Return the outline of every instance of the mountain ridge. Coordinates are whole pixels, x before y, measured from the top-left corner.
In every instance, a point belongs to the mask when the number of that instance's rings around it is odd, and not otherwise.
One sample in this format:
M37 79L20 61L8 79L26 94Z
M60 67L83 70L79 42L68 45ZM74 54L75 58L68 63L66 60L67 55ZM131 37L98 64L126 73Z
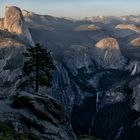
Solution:
M39 93L36 98L31 99L31 105L35 110L30 111L29 114L25 114L29 122L33 121L29 119L28 115L34 111L34 117L41 117L35 112L41 110L42 116L47 116L44 111L48 111L48 109L43 102L49 101L52 106L57 102L56 99L64 105L64 110L57 111L55 107L50 111L54 110L55 116L53 121L51 112L48 116L52 120L46 122L51 124L46 128L50 131L55 130L59 133L60 131L63 133L53 136L48 134L47 135L55 139L66 140L74 140L75 136L71 128L71 124L76 135L93 135L105 140L117 140L122 138L124 140L136 140L139 135L140 130L139 121L140 116L139 113L140 104L139 89L140 57L139 55L140 51L139 47L131 47L131 41L139 37L140 33L127 29L116 29L115 27L121 24L125 24L138 26L139 16L136 21L135 17L131 16L126 19L124 17L118 18L112 17L106 18L102 17L96 18L91 21L85 20L69 20L62 18L56 18L49 16L38 15L30 12L28 17L28 12L24 11L25 16L23 16L25 23L34 43L39 42L46 48L51 51L56 64L56 68L53 79L53 84L51 88L41 87ZM17 93L15 100L21 99L20 96L26 95L27 97L32 95L26 92L18 93L15 91L16 85L19 81L18 74L20 74L23 63L22 53L30 43L17 34L6 30L0 30L0 37L3 41L0 42L0 55L1 53L0 62L0 80L4 82L0 84L1 94L1 98L7 98L11 97L11 94ZM59 115L59 111L64 115L68 115L67 119L72 121L61 125L61 116L58 120L58 126L48 127L54 125L55 120ZM88 25L94 25L100 28L100 30L89 30ZM76 27L84 26L84 30L80 31L75 31ZM44 99L40 101L41 106L37 105L39 104L40 96ZM30 125L33 129L37 130L34 126ZM43 124L43 128L47 127ZM48 94L53 97L48 97ZM35 107L32 103L35 102ZM17 24L18 20L14 22ZM26 98L28 102L30 99ZM41 119L38 120L42 123ZM38 134L44 134L42 132Z

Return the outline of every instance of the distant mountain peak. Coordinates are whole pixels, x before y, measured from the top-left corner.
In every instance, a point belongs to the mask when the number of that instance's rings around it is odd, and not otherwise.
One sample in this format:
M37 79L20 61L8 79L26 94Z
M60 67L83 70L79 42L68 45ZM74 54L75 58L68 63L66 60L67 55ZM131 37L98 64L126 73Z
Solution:
M114 28L119 29L125 30L123 29L127 30L126 29L134 31L138 33L140 33L140 27L135 25L136 24L120 24L118 25Z
M140 47L140 37L139 37L135 39L130 42L130 44L134 47Z
M25 10L24 8L21 12L22 12L23 16L31 16L36 15L34 12Z
M119 49L119 45L116 39L115 38L107 37L109 38L105 38L101 39L98 43L97 41L96 47L102 49L108 48L112 48Z
M22 13L20 9L21 8L19 8L15 6L6 6L5 9L5 15L4 19L0 22L0 27L1 29L5 29L12 33L22 36L24 38L29 41L29 42L32 46L34 44L30 33L26 24Z
M95 46L96 46L96 54L94 55L98 56L96 58L97 63L103 67L106 68L118 69L122 69L125 63L125 59L122 55L120 50L118 41L114 38L110 37L106 38L101 39L99 42L97 42Z
M100 27L97 26L93 24L84 24L82 25L81 25L75 28L75 31L91 31L100 30Z

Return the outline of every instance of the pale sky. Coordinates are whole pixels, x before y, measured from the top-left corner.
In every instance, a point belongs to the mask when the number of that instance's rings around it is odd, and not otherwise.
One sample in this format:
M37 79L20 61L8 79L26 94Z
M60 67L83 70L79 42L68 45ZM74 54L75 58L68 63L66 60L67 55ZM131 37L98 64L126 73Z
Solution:
M21 9L25 9L29 11L32 11L38 14L49 15L61 17L81 18L85 17L100 16L106 16L113 15L117 16L124 15L140 15L140 0L0 0L0 16L1 18L4 14L4 7L7 5L12 5L20 7Z

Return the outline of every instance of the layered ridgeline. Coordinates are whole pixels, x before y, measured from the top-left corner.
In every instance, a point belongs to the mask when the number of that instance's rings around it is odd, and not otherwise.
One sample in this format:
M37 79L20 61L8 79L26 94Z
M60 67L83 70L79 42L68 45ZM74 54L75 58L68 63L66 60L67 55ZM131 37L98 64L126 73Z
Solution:
M5 17L0 20L0 82L0 100L1 98L0 105L0 126L1 124L0 131L1 131L0 136L1 139L14 139L21 140L19 139L38 140L75 140L75 136L71 127L70 121L64 114L64 109L61 103L49 96L48 97L47 90L43 92L44 96L38 95L33 94L20 91L17 90L17 86L20 80L21 70L23 66L24 59L22 54L25 50L27 46L35 44L31 36L30 32L20 9L16 7L5 7Z
M138 126L139 110L138 112L139 105L138 101L139 97L135 90L138 90L140 66L139 59L139 54L140 50L139 46L135 47L133 41L135 39L139 37L139 22L140 17L99 17L78 21L71 19L54 17L46 15L38 15L32 12L23 10L24 17L34 41L40 41L53 52L57 64L57 68L54 77L54 82L52 90L52 96L60 100L64 105L66 114L70 114L72 125L74 130L77 135L87 134L88 135L95 135L95 136L105 140L120 139L129 140L136 139L139 135L139 124ZM138 131L137 135L134 135L134 130Z
M53 17L48 15L39 15L25 10L21 11L19 8L13 7L8 7L6 10L6 14L4 19L0 19L0 31L1 39L0 43L1 49L1 53L0 66L1 70L0 77L3 82L0 84L1 94L1 98L7 98L2 100L2 105L13 115L17 114L15 119L6 118L12 123L19 122L18 127L24 128L30 132L37 132L43 139L70 140L76 139L75 138L68 120L66 119L70 118L74 132L78 135L92 135L104 140L135 140L140 139L139 132L140 132L139 119L140 104L139 89L140 58L139 55L140 51L139 44L139 24L140 18L139 16L135 17L131 16L127 17L101 17L87 18L83 20L77 20ZM25 49L27 45L31 44L39 42L51 50L56 64L56 69L53 78L53 86L49 90L44 87L40 88L40 94L44 95L47 97L45 98L38 96L32 96L28 93L22 92L18 93L15 91L16 87L23 63L22 53ZM61 104L53 98L58 99L64 106L64 111L68 118L64 116ZM15 95L17 93L17 97L10 98L10 94ZM1 109L3 121L5 111ZM17 103L19 107L21 111L17 110ZM48 108L47 104L51 104L50 108ZM12 107L8 105L13 102ZM20 118L24 118L22 122ZM52 97L48 96L49 93ZM13 20L8 20L10 18Z

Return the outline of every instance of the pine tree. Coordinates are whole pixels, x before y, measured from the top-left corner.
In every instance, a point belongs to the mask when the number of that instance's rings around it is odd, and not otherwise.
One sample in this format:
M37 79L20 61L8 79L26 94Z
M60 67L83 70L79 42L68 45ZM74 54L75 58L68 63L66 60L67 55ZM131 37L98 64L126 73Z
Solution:
M30 85L34 87L35 91L38 92L39 88L39 86L46 86L50 87L52 83L52 75L55 68L55 66L51 55L50 52L45 49L41 44L37 43L33 48L33 46L29 46L26 50L26 52L22 54L25 56L26 60L24 63L23 72L23 77L26 77L24 83L26 83L26 85Z

